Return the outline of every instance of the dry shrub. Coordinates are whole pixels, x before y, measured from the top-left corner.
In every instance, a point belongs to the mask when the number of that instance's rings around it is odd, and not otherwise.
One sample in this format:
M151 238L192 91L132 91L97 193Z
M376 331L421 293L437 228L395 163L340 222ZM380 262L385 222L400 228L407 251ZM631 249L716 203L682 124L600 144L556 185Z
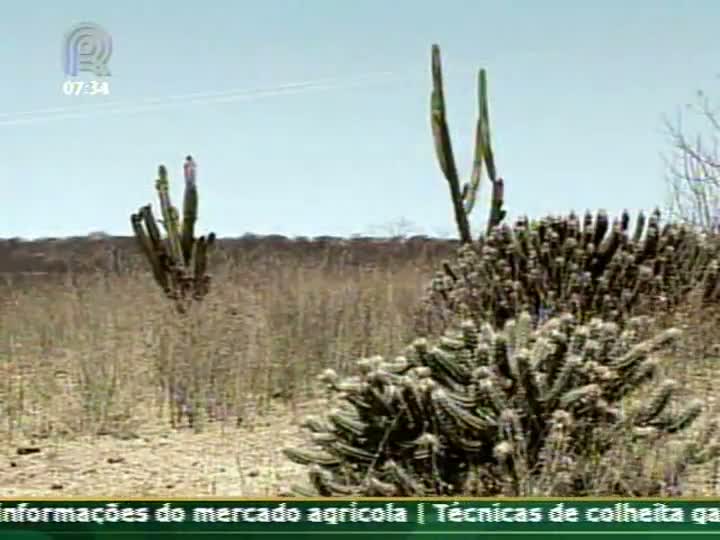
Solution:
M377 247L369 254L360 249L339 252L336 248L306 252L261 245L250 251L220 252L213 264L213 287L207 298L182 320L142 266L119 273L100 272L62 276L52 275L3 286L0 295L0 368L5 374L0 392L5 434L39 437L108 433L130 436L142 425L167 415L165 404L181 390L189 407L232 419L261 411L274 398L299 401L314 393L316 373L327 366L342 371L356 358L373 352L389 354L410 337L416 301L436 262L419 248L414 255L404 248L389 256L377 257Z

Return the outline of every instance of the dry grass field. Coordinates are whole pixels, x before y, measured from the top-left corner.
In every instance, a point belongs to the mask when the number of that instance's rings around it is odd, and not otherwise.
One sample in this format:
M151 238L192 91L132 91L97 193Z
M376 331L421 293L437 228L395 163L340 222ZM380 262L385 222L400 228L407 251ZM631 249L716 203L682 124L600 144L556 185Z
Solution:
M323 390L316 385L316 374L328 367L346 373L360 356L392 354L414 336L421 293L441 261L452 253L453 243L418 239L410 242L334 241L289 241L278 238L223 241L212 262L213 289L189 324L183 325L131 248L130 239L76 239L64 241L2 242L0 264L4 279L0 290L0 496L275 496L305 474L281 455L281 447L299 440L298 422L305 413L323 408ZM667 367L689 395L712 398L716 392L718 353L710 348L719 332L711 316L688 310L682 318L688 338ZM171 406L179 384L196 414L192 427L185 416L179 426L171 427ZM714 489L713 470L697 471L691 491L700 495Z
M291 242L268 238L240 240L215 254L212 291L195 317L190 337L142 263L130 255L119 272L107 267L110 240L75 239L66 241L5 242L0 252L5 283L0 290L0 436L3 452L0 464L0 496L63 495L272 495L302 472L283 458L279 450L298 436L297 422L308 409L323 406L313 380L327 366L345 372L357 357L391 353L412 335L416 304L432 271L452 246L448 243L430 246L355 241L346 246L336 242ZM202 401L223 399L218 420L171 428L167 385L174 372ZM113 240L124 251L128 242Z

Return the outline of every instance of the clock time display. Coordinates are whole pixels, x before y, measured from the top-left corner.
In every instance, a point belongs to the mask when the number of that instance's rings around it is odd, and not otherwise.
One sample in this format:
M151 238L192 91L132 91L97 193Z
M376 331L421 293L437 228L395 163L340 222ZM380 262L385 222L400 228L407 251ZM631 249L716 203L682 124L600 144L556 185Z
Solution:
M64 82L62 86L62 90L65 95L74 96L78 96L83 95L88 96L103 95L107 96L110 95L110 88L109 81L99 81L95 80L89 81L76 81L70 80Z

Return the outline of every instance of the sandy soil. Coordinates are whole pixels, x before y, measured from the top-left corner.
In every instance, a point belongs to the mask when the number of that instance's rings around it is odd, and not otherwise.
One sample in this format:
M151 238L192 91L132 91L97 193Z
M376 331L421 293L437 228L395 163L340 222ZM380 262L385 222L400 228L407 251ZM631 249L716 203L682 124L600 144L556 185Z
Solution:
M313 405L300 407L275 407L274 413L246 421L239 427L221 423L211 423L199 434L188 428L172 429L167 422L146 426L129 437L101 436L72 440L18 441L4 448L0 455L0 497L143 497L276 496L287 490L292 484L304 481L305 471L287 460L282 454L282 448L297 443L302 435L297 425L303 416L312 410Z

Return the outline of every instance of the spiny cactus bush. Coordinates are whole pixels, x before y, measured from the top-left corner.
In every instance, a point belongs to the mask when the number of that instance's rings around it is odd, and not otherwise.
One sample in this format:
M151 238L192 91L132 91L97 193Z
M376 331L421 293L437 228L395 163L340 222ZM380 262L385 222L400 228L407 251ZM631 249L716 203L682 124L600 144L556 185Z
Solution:
M500 226L505 216L503 179L498 177L491 143L485 70L480 69L478 77L478 115L471 180L461 187L447 124L439 46L432 46L431 70L432 74L431 121L436 153L440 167L448 183L461 245L456 263L446 263L432 282L418 317L417 332L438 335L449 325L470 317L478 324L490 320L498 328L507 320L523 311L529 311L537 322L552 313L568 311L584 321L595 315L621 323L628 316L674 307L700 285L703 303L708 303L720 298L720 242L711 241L680 225L661 225L659 212L654 212L648 220L642 212L638 217L633 235L629 233L630 215L626 212L611 224L606 213L586 214L582 220L573 214L561 218L549 217L532 222L525 218L518 220L512 227ZM491 207L485 235L473 241L468 218L476 204L483 164L492 183Z
M142 206L138 212L131 215L131 224L140 248L150 264L154 278L166 296L172 300L180 313L186 312L189 301L199 301L207 294L210 284L210 277L207 273L207 255L215 240L215 234L211 233L207 236L195 237L194 230L197 219L198 199L194 162L191 156L187 156L185 164L185 186L182 222L175 207L171 204L167 171L164 165L160 165L156 185L163 218L161 222L168 235L163 239L153 214L151 205Z
M659 479L644 474L642 449L657 447L665 438L684 432L701 416L702 402L692 400L676 413L670 403L677 386L672 380L658 379L658 352L676 340L678 332L672 328L646 340L639 339L639 331L648 321L633 317L625 327L596 318L583 325L570 314L555 316L534 329L530 314L524 313L497 330L488 322L479 326L470 319L432 344L425 339L417 339L404 355L388 361L378 357L359 361L361 375L344 379L329 371L322 376L338 404L326 417L309 417L303 425L312 435L307 447L285 449L288 459L309 467L310 485L295 488L295 493L307 496L387 496L608 495L678 494L679 480L689 464L702 463L716 456L720 447L716 423L708 423L703 432L684 445ZM640 450L629 456L626 451L634 447Z
M649 339L644 334L655 322L635 316L647 309L669 308L698 291L704 303L719 298L717 246L679 226L660 226L660 213L639 217L631 237L627 212L611 225L606 214L549 218L534 223L522 218L512 228L500 225L504 217L502 180L497 178L490 142L484 70L479 73L479 114L472 178L461 189L445 116L439 49L433 46L431 118L438 160L449 186L462 247L456 264L447 263L432 283L427 305L431 307L427 334L435 335L433 323L439 322L444 335L434 342L419 338L404 355L390 362L378 357L360 361L361 376L342 379L332 371L322 377L339 405L324 418L309 418L304 425L312 433L309 447L286 449L288 459L309 467L310 485L296 489L300 494L329 496L526 495L671 495L683 491L679 481L688 465L714 459L720 448L714 421L676 453L660 477L646 472L644 451L689 428L702 414L702 402L692 401L678 413L670 404L677 383L659 378L657 353L677 339L678 330L669 329ZM483 162L494 187L487 233L475 242L471 236L468 217L474 206ZM646 393L648 383L654 383L655 394Z
M720 299L720 244L680 225L662 225L660 211L655 211L648 219L640 212L631 234L629 213L625 212L611 224L606 213L601 211L594 216L588 212L581 221L574 213L564 217L550 217L532 222L523 217L512 226L499 226L475 243L461 246L456 262L445 264L432 281L418 320L418 331L438 334L459 318L471 318L478 324L488 320L497 328L522 311L528 311L537 322L553 313L570 312L584 322L595 316L620 323L629 316L671 308L697 290L706 304Z

